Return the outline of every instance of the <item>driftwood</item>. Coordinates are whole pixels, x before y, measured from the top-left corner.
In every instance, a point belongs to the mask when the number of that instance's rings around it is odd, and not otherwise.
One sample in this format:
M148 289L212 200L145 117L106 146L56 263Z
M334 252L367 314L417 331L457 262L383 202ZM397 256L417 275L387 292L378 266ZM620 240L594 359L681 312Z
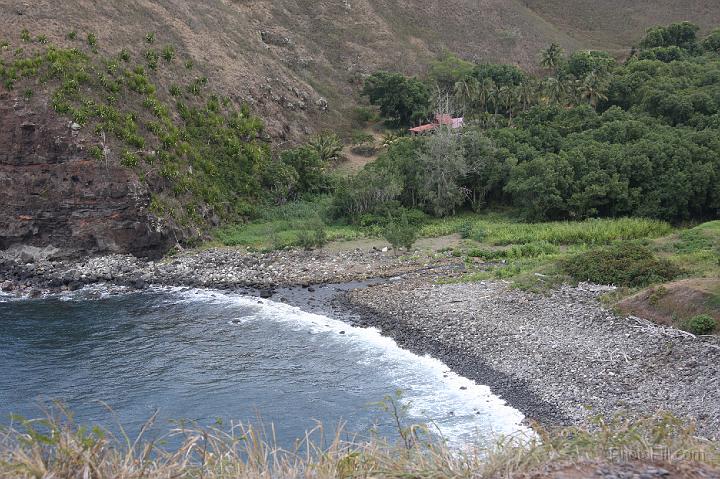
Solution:
M696 340L700 340L707 346L711 348L720 350L720 345L710 344L710 342L720 342L720 338L711 335L703 336L698 336L688 332L675 328L657 324L645 319L634 316L629 316L628 319L636 323L629 326L633 328L647 334L661 337L678 338Z

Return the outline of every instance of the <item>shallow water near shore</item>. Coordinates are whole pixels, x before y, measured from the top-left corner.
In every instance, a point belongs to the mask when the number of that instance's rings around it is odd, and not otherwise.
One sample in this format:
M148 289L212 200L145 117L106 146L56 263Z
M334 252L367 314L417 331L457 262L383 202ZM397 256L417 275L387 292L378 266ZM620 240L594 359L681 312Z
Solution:
M388 437L394 437L393 419L373 404L401 389L408 405L408 421L431 423L452 443L488 443L499 435L524 431L522 414L491 393L490 389L453 373L439 361L403 350L376 330L353 327L344 322L281 303L243 295L205 290L172 288L114 295L96 291L82 291L61 297L17 301L0 297L0 423L8 423L10 413L34 418L42 415L41 406L59 399L73 411L78 422L104 425L112 430L121 423L132 436L155 411L159 411L154 433L166 432L174 419L196 421L200 425L213 425L219 418L224 422L263 423L282 446L288 447L319 421L331 430L343 422L345 431L367 437L374 431Z

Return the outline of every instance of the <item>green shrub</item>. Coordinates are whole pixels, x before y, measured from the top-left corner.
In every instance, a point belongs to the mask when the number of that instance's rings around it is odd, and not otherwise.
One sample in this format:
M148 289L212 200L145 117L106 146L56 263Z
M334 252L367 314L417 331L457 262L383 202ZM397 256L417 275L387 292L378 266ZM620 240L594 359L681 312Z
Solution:
M467 252L467 257L481 258L490 261L507 258L507 252L504 250L496 250L476 249L472 249Z
M28 30L27 29L23 29L21 32L21 40L26 43L30 43L32 41L31 36Z
M94 159L98 160L102 160L104 157L104 153L103 149L99 146L98 145L94 145L89 149L89 153Z
M363 131L353 131L351 139L353 145L375 144L374 143L375 140L372 134L367 133Z
M530 243L518 245L514 245L508 250L507 255L508 258L531 258L559 253L559 248L556 246L546 241L539 241Z
M165 61L170 62L174 59L175 55L175 51L173 46L172 45L168 45L164 47L162 52L162 56Z
M473 228L473 223L470 221L465 221L458 227L458 232L463 239L468 239L472 236Z
M705 314L695 316L684 323L683 328L684 330L696 335L706 335L710 334L718 328L718 322L714 318Z
M296 244L301 247L307 250L310 250L324 246L328 241L327 232L322 226L318 226L315 230L302 230L298 232Z
M655 283L669 281L681 274L680 269L672 263L664 259L657 258L649 248L635 243L621 243L607 248L582 253L561 262L561 266L564 271L578 281L588 281L594 283L630 287L640 287Z
M309 148L316 152L321 161L325 163L329 163L337 161L339 159L343 149L343 145L341 139L334 133L326 132L314 136L308 140L307 145Z
M151 44L155 42L155 33L151 33L153 32L146 34L145 39L147 43Z
M128 50L124 49L122 49L119 55L119 57L122 61L127 63L128 62L130 61L131 56Z
M398 221L392 219L383 231L383 237L392 245L393 249L397 251L400 247L404 247L408 252L412 248L416 240L417 240L419 228L409 222L407 215L403 214Z
M198 78L200 79L195 79L188 87L188 92L195 96L200 96L203 87L206 83L206 81L204 82L202 78Z
M361 227L373 229L377 227L384 228L393 222L393 218L398 218L405 217L407 221L410 225L418 228L427 223L428 217L424 212L416 209L408 209L401 207L395 202L388 202L378 208L373 212L360 215L357 219L356 224Z
M139 159L136 155L129 151L125 151L122 155L121 160L121 164L126 167L132 168L137 167L139 163Z
M377 121L379 118L377 111L374 108L362 106L358 106L353 109L353 111L355 118L358 122L365 123L372 121Z
M87 36L87 42L90 47L95 48L97 45L97 36L93 33L88 33Z
M145 57L147 61L148 67L152 69L153 70L157 70L159 56L157 52L153 50L147 50L145 53Z

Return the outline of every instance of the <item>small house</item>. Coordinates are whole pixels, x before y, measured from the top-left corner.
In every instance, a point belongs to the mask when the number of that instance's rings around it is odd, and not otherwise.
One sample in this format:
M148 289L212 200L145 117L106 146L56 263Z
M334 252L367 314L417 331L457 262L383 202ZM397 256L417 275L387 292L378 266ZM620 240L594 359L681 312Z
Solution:
M447 114L436 114L432 123L426 124L411 128L409 130L413 135L426 134L434 132L437 129L442 126L447 126L453 129L459 129L463 127L464 123L464 118L455 118Z

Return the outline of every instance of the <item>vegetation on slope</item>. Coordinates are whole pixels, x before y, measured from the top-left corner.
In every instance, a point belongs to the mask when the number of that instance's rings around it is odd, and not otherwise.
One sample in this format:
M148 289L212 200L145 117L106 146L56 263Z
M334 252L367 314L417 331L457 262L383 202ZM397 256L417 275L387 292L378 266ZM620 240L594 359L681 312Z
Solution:
M541 59L550 76L540 79L516 68L503 65L471 64L448 56L432 66L427 82L437 92L435 103L403 105L414 110L390 115L393 122L430 110L465 116L466 126L462 132L444 129L430 137L407 139L391 147L381 158L358 175L355 181L341 187L336 197L340 213L354 218L392 201L441 217L466 207L478 210L491 206L515 206L532 220L630 216L652 217L672 221L714 218L720 210L720 122L720 57L715 45L717 32L699 40L695 25L682 23L649 30L640 50L624 64L617 64L608 53L580 51L566 57L556 44L544 52ZM383 72L370 76L370 101L382 106L387 99L377 93L379 84L384 84L388 95L396 97L396 81Z
M300 194L320 191L327 180L321 173L334 158L333 153L338 147L331 138L324 143L317 141L296 150L273 152L263 129L263 122L251 113L247 105L235 105L229 98L217 95L209 87L208 78L194 74L192 58L182 58L172 45L157 45L154 33L137 40L145 46L143 57L137 58L124 49L111 56L99 55L96 35L69 32L66 46L50 45L44 35L33 37L29 31L23 30L17 49L4 40L0 46L0 87L15 94L31 108L44 109L48 103L55 113L75 124L72 129L87 132L91 140L85 153L101 164L119 164L135 171L141 180L147 183L153 193L151 208L156 214L183 226L201 226L226 221L241 221L257 216L263 204L278 200L286 201Z

